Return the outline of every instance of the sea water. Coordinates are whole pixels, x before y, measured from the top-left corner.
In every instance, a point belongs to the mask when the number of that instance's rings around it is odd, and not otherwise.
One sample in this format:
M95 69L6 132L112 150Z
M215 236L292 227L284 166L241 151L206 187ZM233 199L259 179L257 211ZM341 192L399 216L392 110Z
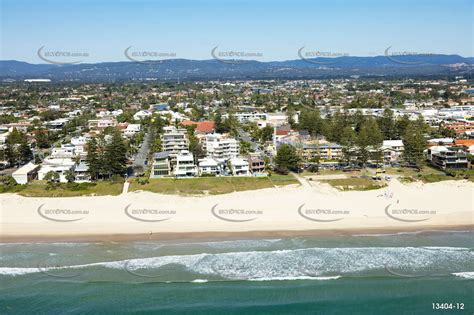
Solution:
M0 245L0 314L119 314L124 313L157 314L343 314L474 314L474 270L473 233L469 231L430 231L428 232L369 235L301 237L249 239L157 241L66 243L17 243ZM452 306L444 309L432 309L446 302Z

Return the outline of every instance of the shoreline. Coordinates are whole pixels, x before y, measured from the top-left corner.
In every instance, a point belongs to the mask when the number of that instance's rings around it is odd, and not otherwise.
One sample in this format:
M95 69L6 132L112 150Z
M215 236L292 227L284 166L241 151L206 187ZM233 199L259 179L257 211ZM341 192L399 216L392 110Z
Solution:
M469 225L443 226L417 226L402 229L390 227L369 229L365 229L359 228L343 230L344 229L324 230L303 230L299 231L289 230L233 232L212 231L206 232L154 233L150 236L149 234L121 234L103 235L99 234L91 235L59 235L47 236L41 235L0 237L0 244L31 243L77 243L100 242L122 242L145 241L170 241L193 240L222 240L245 239L254 239L263 237L268 238L331 236L369 236L388 235L386 236L408 233L418 234L433 233L449 233L474 232L474 224Z
M306 186L272 188L201 197L157 194L148 192L135 192L114 196L39 198L24 197L13 194L3 194L0 200L0 243L65 241L72 242L103 241L172 240L186 239L315 236L329 236L363 234L383 234L439 230L444 231L465 230L472 231L474 226L473 192L474 184L466 181L450 181L428 184L403 184L394 180L386 188L366 191L339 191L327 185L316 182Z

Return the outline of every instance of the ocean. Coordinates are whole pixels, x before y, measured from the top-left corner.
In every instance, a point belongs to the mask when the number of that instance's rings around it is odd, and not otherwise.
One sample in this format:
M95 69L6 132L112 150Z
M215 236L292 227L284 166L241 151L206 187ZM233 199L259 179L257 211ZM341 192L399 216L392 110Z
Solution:
M474 272L473 231L431 231L423 232L371 235L300 237L248 239L113 242L0 244L0 314L123 314L128 313L151 314L382 314L474 314Z

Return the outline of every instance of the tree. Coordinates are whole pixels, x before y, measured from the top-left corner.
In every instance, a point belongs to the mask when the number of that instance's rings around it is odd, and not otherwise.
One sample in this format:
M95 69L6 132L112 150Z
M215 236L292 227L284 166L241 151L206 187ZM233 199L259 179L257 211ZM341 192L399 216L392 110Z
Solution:
M324 120L322 119L318 110L303 110L300 115L299 120L299 129L302 130L306 130L313 136L317 136L323 134L324 126Z
M410 123L409 117L406 114L396 121L397 138L399 139L402 138L405 133L406 129Z
M41 149L45 149L50 147L51 145L49 141L48 131L45 129L39 129L35 134L35 136L36 146Z
M65 179L66 179L68 183L73 183L75 180L75 173L71 170L67 170L65 173Z
M118 175L122 176L126 173L127 167L127 149L119 130L115 129L112 134L112 137L106 147L104 158L105 173L110 176L114 175Z
M195 131L196 125L189 125L191 126L186 126L189 142L189 151L194 155L195 159L199 159L205 157L205 153L199 140L195 135Z
M336 112L329 120L326 127L325 132L326 130L325 135L328 140L333 142L340 143L344 128L350 126L350 123L348 118L346 114L344 113L342 114L338 112Z
M20 131L15 128L6 138L5 149L5 156L9 163L9 164L14 165L19 164L30 161L33 157L33 154L28 144L26 134Z
M240 154L244 155L248 154L251 150L251 143L249 142L244 141L240 141L239 146L240 144Z
M412 164L419 168L424 160L423 152L427 146L427 142L424 136L423 130L423 126L416 122L410 122L408 125L402 138L404 146L404 151L403 155L404 159L407 163Z
M263 142L270 141L273 139L273 135L274 131L272 126L268 125L263 128L259 130L259 140Z
M367 119L363 124L357 137L356 143L358 148L357 155L358 161L363 165L365 165L369 159L380 160L381 150L381 145L383 141L383 136L375 120L373 119Z
M296 149L292 146L287 144L283 144L277 149L277 154L275 158L275 163L276 167L275 170L279 173L286 174L290 171L298 171L299 168L300 158L297 154Z
M227 125L223 122L221 113L218 111L215 116L214 118L215 130L218 133L225 133L229 131Z
M342 130L342 132L340 142L342 146L343 159L347 162L345 163L350 163L354 154L354 150L357 136L355 132L352 127L348 126Z
M49 183L54 183L59 182L60 178L60 176L57 172L53 171L50 171L45 174L44 179L45 180Z
M98 178L100 171L100 162L98 150L98 145L97 141L95 137L94 137L87 143L86 150L87 152L86 161L85 161L88 166L88 171L92 179L94 180Z
M386 108L383 113L382 117L379 118L378 123L379 126L384 138L388 140L395 139L397 138L397 130L394 118L393 111L390 109Z
M314 173L319 171L320 160L320 156L318 155L317 155L313 157L308 161L312 164L309 165L309 171Z

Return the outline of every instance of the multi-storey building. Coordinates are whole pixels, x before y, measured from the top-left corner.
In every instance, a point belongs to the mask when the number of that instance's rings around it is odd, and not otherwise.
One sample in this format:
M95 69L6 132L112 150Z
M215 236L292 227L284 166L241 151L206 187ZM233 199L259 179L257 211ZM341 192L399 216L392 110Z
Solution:
M202 139L203 149L206 150L208 157L219 159L227 160L239 156L239 143L236 139L232 138L228 138L220 134L215 133L207 135Z
M189 142L187 136L186 129L182 128L176 128L172 126L170 127L165 127L164 132L161 137L162 151L168 152L170 156L173 161L175 160L177 155L183 150L189 150Z
M196 166L194 162L194 158L192 153L191 153L187 150L182 150L176 157L176 164L174 168L174 176L179 177L192 177L197 175L198 171Z
M444 149L433 151L431 153L431 161L433 165L443 170L452 169L463 169L468 168L469 164L467 159L467 155L465 151L459 148L453 147L447 147L449 148L444 147ZM442 146L437 148L443 148Z
M171 172L170 159L169 153L167 152L158 152L153 155L153 162L150 175L150 178L158 178L162 177L169 176Z

